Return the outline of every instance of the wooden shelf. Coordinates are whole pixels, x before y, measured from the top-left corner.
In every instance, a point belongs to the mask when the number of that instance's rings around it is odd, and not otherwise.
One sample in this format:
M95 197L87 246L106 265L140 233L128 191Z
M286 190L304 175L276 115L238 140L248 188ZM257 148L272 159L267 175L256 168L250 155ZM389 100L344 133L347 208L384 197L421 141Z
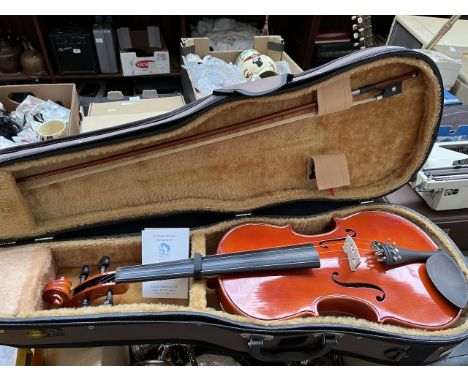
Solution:
M97 79L110 79L142 77L179 77L181 72L174 72L169 73L157 74L153 74L141 76L124 76L120 73L114 73L82 74L71 74L67 75L63 74L57 74L52 76L53 79L58 80L74 80Z
M55 83L63 81L73 81L98 79L107 80L116 80L136 78L140 77L155 78L172 78L176 79L180 77L180 68L176 57L171 57L171 73L159 74L140 76L124 76L120 73L112 73L60 74L55 72L47 41L47 36L51 28L62 23L61 18L56 16L0 16L0 24L4 23L14 29L18 34L27 36L41 52L43 56L46 69L49 74L41 76L34 76L23 73L11 74L6 74L0 73L0 85L11 82L48 82ZM168 31L168 35L176 37L166 42L170 51L178 52L181 31L185 31L185 17L175 16L168 21L167 17L147 16L142 25L164 24ZM141 26L141 17L127 16L118 16L113 18L117 25ZM76 24L83 22L87 25L91 25L94 18L86 16L73 16Z
M180 38L190 36L189 26L195 24L202 16L175 16L141 15L135 16L116 15L112 16L113 29L125 26L133 29L142 28L147 25L159 25L171 56L171 73L143 76L133 76L125 77L120 74L57 74L48 34L55 28L64 25L63 16L58 15L24 16L0 16L0 24L5 25L19 36L25 36L44 56L45 69L49 74L37 77L22 73L10 75L0 73L0 85L7 83L38 82L70 82L82 80L106 80L110 83L115 80L116 86L120 86L124 79L143 77L152 78L168 78L170 82L174 82L180 78ZM330 17L305 16L274 16L270 17L271 32L282 36L285 40L288 53L305 70L313 65L313 48L316 35L321 24L326 28L328 24L334 25L342 22L344 15L330 21ZM67 17L67 23L91 27L96 19L90 15L75 15ZM228 16L261 29L265 20L264 16L232 16Z
M43 80L47 80L51 78L52 77L46 74L41 76L34 76L29 74L21 73L10 74L0 73L0 82L19 81L28 81Z
M153 78L156 77L165 78L169 77L174 78L180 77L180 71L173 71L175 72L160 74L155 74L140 76L124 76L120 73L116 73L80 74L71 74L67 75L63 74L45 75L39 77L26 74L22 73L10 74L6 74L0 73L0 83L14 82L23 81L33 81L46 80L56 82L66 80L77 80L100 79L121 79L128 78L149 77Z

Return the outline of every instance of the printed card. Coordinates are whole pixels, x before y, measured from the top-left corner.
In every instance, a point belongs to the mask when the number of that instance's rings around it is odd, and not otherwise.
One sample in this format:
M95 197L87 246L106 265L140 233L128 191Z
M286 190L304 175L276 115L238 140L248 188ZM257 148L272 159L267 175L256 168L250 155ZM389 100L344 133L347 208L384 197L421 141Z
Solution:
M142 264L160 263L168 261L180 260L189 258L189 228L147 228L142 231ZM178 279L155 281L150 281L142 283L142 295L146 298L179 298L183 299L188 298L188 277L182 279Z

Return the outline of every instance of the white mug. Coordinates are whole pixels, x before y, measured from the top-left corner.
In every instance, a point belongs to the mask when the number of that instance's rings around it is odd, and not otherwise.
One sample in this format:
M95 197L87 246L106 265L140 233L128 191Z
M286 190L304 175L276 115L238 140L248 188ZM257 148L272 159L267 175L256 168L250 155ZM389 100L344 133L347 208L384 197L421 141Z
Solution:
M37 129L37 133L40 140L48 140L62 137L66 135L67 131L67 125L64 121L60 120L49 120L40 125Z
M235 64L244 76L246 79L251 80L256 77L264 78L279 74L278 73L274 62L269 56L261 54L258 50L253 49L249 49L242 52L238 57Z

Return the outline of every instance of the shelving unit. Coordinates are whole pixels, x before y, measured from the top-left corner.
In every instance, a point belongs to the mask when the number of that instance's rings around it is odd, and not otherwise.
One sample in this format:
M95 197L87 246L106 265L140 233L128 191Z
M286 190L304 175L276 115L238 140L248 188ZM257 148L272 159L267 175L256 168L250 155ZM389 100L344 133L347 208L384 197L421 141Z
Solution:
M171 73L145 76L124 76L120 73L110 74L106 73L94 74L59 74L55 65L48 37L49 32L57 27L70 24L92 26L96 21L94 16L0 16L0 33L4 33L6 29L10 29L17 36L25 36L33 45L36 49L40 50L44 57L47 74L37 77L22 73L12 74L0 74L0 85L12 83L45 83L74 82L98 80L106 80L111 86L114 81L116 86L126 83L130 85L134 82L141 82L143 78L157 86L159 81L165 84L171 83L171 88L181 87L180 76L180 37L191 37L191 26L197 23L204 16L160 16L156 15L128 16L112 16L112 24L115 29L125 26L135 29L143 29L150 25L159 25L171 58ZM269 16L270 34L278 34L284 38L287 52L304 70L314 66L314 52L316 36L320 29L345 25L351 26L350 16ZM233 18L254 26L261 30L265 21L265 16L216 16ZM392 17L389 16L385 22L390 25ZM378 20L381 25L383 20Z
M0 16L0 25L10 29L18 36L26 36L36 49L40 50L44 58L47 74L40 76L34 76L23 73L9 74L0 73L0 84L10 83L33 82L48 82L55 83L64 81L68 82L86 80L97 80L130 79L135 77L129 76L124 76L120 73L61 74L56 71L54 62L50 53L50 48L47 37L47 33L53 28L61 25L70 23L83 24L91 26L94 22L94 18L89 16L77 16L71 17L64 22L63 17L53 16ZM166 42L171 53L171 58L174 62L171 66L171 73L149 75L143 77L152 78L171 78L178 79L180 76L180 72L177 55L175 55L176 39L178 43L185 29L185 21L183 16L167 16L166 22L157 16L146 16L138 17L138 23L135 16L117 16L113 18L114 27L123 26L137 27L136 26L155 24L164 26L171 25L169 29L173 32L174 23L179 25L175 39ZM167 20L168 17L177 20ZM164 32L163 37L166 39Z

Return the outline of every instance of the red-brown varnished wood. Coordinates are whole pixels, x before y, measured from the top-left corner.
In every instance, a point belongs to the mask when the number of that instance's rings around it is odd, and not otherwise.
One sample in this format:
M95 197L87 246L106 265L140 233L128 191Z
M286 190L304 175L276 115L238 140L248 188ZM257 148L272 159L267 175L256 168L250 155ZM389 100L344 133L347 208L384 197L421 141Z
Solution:
M229 231L219 243L217 254L309 243L314 244L319 253L321 264L320 268L295 271L287 271L271 274L222 277L217 284L218 297L224 310L231 313L266 320L287 319L297 317L331 315L350 315L376 322L432 330L442 329L451 326L458 318L460 310L444 298L436 289L428 277L424 263L414 263L391 267L377 261L370 244L373 240L395 242L398 247L421 251L436 250L436 246L429 236L413 223L397 215L381 211L367 211L354 214L347 217L334 219L335 226L330 232L314 235L302 235L294 232L291 226L280 227L264 224L248 224L239 226ZM351 271L343 246L343 241L327 242L320 245L320 241L344 237L349 234L346 229L356 232L354 239L363 259L357 270Z
M97 274L88 278L72 290L71 287L72 283L68 279L61 277L46 284L43 290L42 297L45 302L52 306L59 307L80 307L82 304L84 299L87 298L90 303L98 298L105 297L110 290L116 295L123 294L127 292L129 288L128 284L116 284L111 276L115 275L114 271ZM77 288L84 285L83 284L91 285L78 292ZM93 286L93 281L97 282ZM110 278L106 281L106 277Z

